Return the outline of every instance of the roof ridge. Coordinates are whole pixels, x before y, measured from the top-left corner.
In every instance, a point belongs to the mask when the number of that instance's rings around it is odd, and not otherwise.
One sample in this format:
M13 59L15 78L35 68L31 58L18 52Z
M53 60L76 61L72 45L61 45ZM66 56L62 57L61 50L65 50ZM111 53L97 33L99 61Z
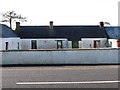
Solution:
M54 25L54 27L99 27L99 25ZM22 27L49 27L49 25L44 25L36 26L38 25L34 26L19 26Z

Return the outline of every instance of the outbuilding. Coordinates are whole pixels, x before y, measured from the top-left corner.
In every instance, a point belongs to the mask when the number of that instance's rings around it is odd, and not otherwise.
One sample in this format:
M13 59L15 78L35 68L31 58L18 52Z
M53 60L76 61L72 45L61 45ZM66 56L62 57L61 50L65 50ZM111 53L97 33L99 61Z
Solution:
M17 27L15 31L19 36L21 40L21 49L54 49L63 48L61 49L68 48L100 48L105 47L105 43L107 42L107 38L108 38L106 31L104 27L100 27L99 25L60 25L53 25L53 22L51 21L49 26L20 26L20 23L18 22L16 23L16 27ZM87 44L85 43L89 43L90 41L91 47L89 44L89 47L85 45ZM96 45L98 46L95 46L95 42L96 40ZM86 40L87 40L87 42L83 42ZM99 42L99 46L97 45Z
M11 29L6 25L0 24L0 50L16 50L20 49L20 44L19 46L20 42L20 37L18 37L18 35Z
M110 27L105 27L106 31L107 31L108 37L109 46L112 48L120 48L120 27L118 26L113 26L115 27L112 26Z

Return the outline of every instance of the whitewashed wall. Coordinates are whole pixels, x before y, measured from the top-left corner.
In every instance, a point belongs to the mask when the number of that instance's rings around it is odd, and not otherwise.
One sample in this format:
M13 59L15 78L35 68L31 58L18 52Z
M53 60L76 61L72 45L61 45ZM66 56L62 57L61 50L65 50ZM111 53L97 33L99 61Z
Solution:
M2 57L2 64L117 64L119 63L120 65L120 57L119 52L120 54L120 49L79 49L75 50L71 49L72 50L68 49L70 50L65 49L67 50L35 50L13 51L0 51L0 53Z
M79 48L82 48L82 41L79 41Z
M57 41L48 39L49 40L38 40L38 45L37 43L38 49L56 49L57 47Z
M2 47L3 42L2 44L2 38L0 38L0 50L4 49Z
M0 64L2 64L2 52L0 52Z
M23 50L27 50L31 49L31 40L29 39L21 39L20 49Z
M72 48L72 41L68 41L68 48Z
M94 40L100 40L101 43L101 47L99 48L102 48L106 47L107 38L82 38L81 41L82 41L81 45L82 43L82 48L94 48Z
M20 38L0 38L0 50L5 50L6 49L6 45L5 42L8 42L8 50L18 50L18 41L20 44Z
M109 44L111 48L118 48L118 41L117 43L118 39L108 39Z
M31 49L31 40L36 40L37 42L37 49L57 49L57 40L62 40L63 48L67 48L68 40L66 39L21 39L21 46L20 44L21 50L27 50Z
M63 49L68 48L72 48L72 41L68 41L67 39L26 39L12 38L1 38L0 41L1 42L3 43L0 43L0 50L5 50L5 42L9 42L8 50L17 50L18 48L18 41L19 43L19 49L22 50L30 50L31 48L31 40L36 40L37 42L37 49L57 49L57 40L62 40L63 48ZM94 40L100 40L101 42L101 48L104 48L105 46L106 41L107 43L107 39L105 38L82 38L81 41L77 41L79 42L79 48L90 48L94 48L93 45ZM116 48L116 44L115 43L112 47L112 48ZM112 41L113 43L113 40ZM90 46L91 44L91 47Z

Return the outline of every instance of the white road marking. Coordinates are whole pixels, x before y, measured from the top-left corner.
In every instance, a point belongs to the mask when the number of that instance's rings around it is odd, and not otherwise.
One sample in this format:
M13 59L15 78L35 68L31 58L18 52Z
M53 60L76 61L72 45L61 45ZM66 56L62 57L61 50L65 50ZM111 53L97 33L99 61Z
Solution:
M111 83L119 83L120 81L88 81L84 82L18 82L15 84L22 85L30 85L35 84L33 85L37 84L41 85L45 84L43 85L52 84L98 84Z

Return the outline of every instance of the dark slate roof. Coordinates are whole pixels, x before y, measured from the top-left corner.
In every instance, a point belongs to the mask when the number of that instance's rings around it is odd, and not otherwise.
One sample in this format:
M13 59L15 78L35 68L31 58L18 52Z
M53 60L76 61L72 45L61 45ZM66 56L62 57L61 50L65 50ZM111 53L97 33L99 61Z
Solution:
M6 25L0 24L0 38L7 38L14 37L18 37L18 35L11 29L7 26Z
M111 27L105 27L106 32L107 32L109 40L110 39L120 39L120 26L115 26Z
M51 30L50 31L49 26L21 26L19 31L18 33L21 38L67 38L69 40L77 40L77 41L81 39L82 38L107 38L107 35L105 29L98 26L53 26L53 29Z

